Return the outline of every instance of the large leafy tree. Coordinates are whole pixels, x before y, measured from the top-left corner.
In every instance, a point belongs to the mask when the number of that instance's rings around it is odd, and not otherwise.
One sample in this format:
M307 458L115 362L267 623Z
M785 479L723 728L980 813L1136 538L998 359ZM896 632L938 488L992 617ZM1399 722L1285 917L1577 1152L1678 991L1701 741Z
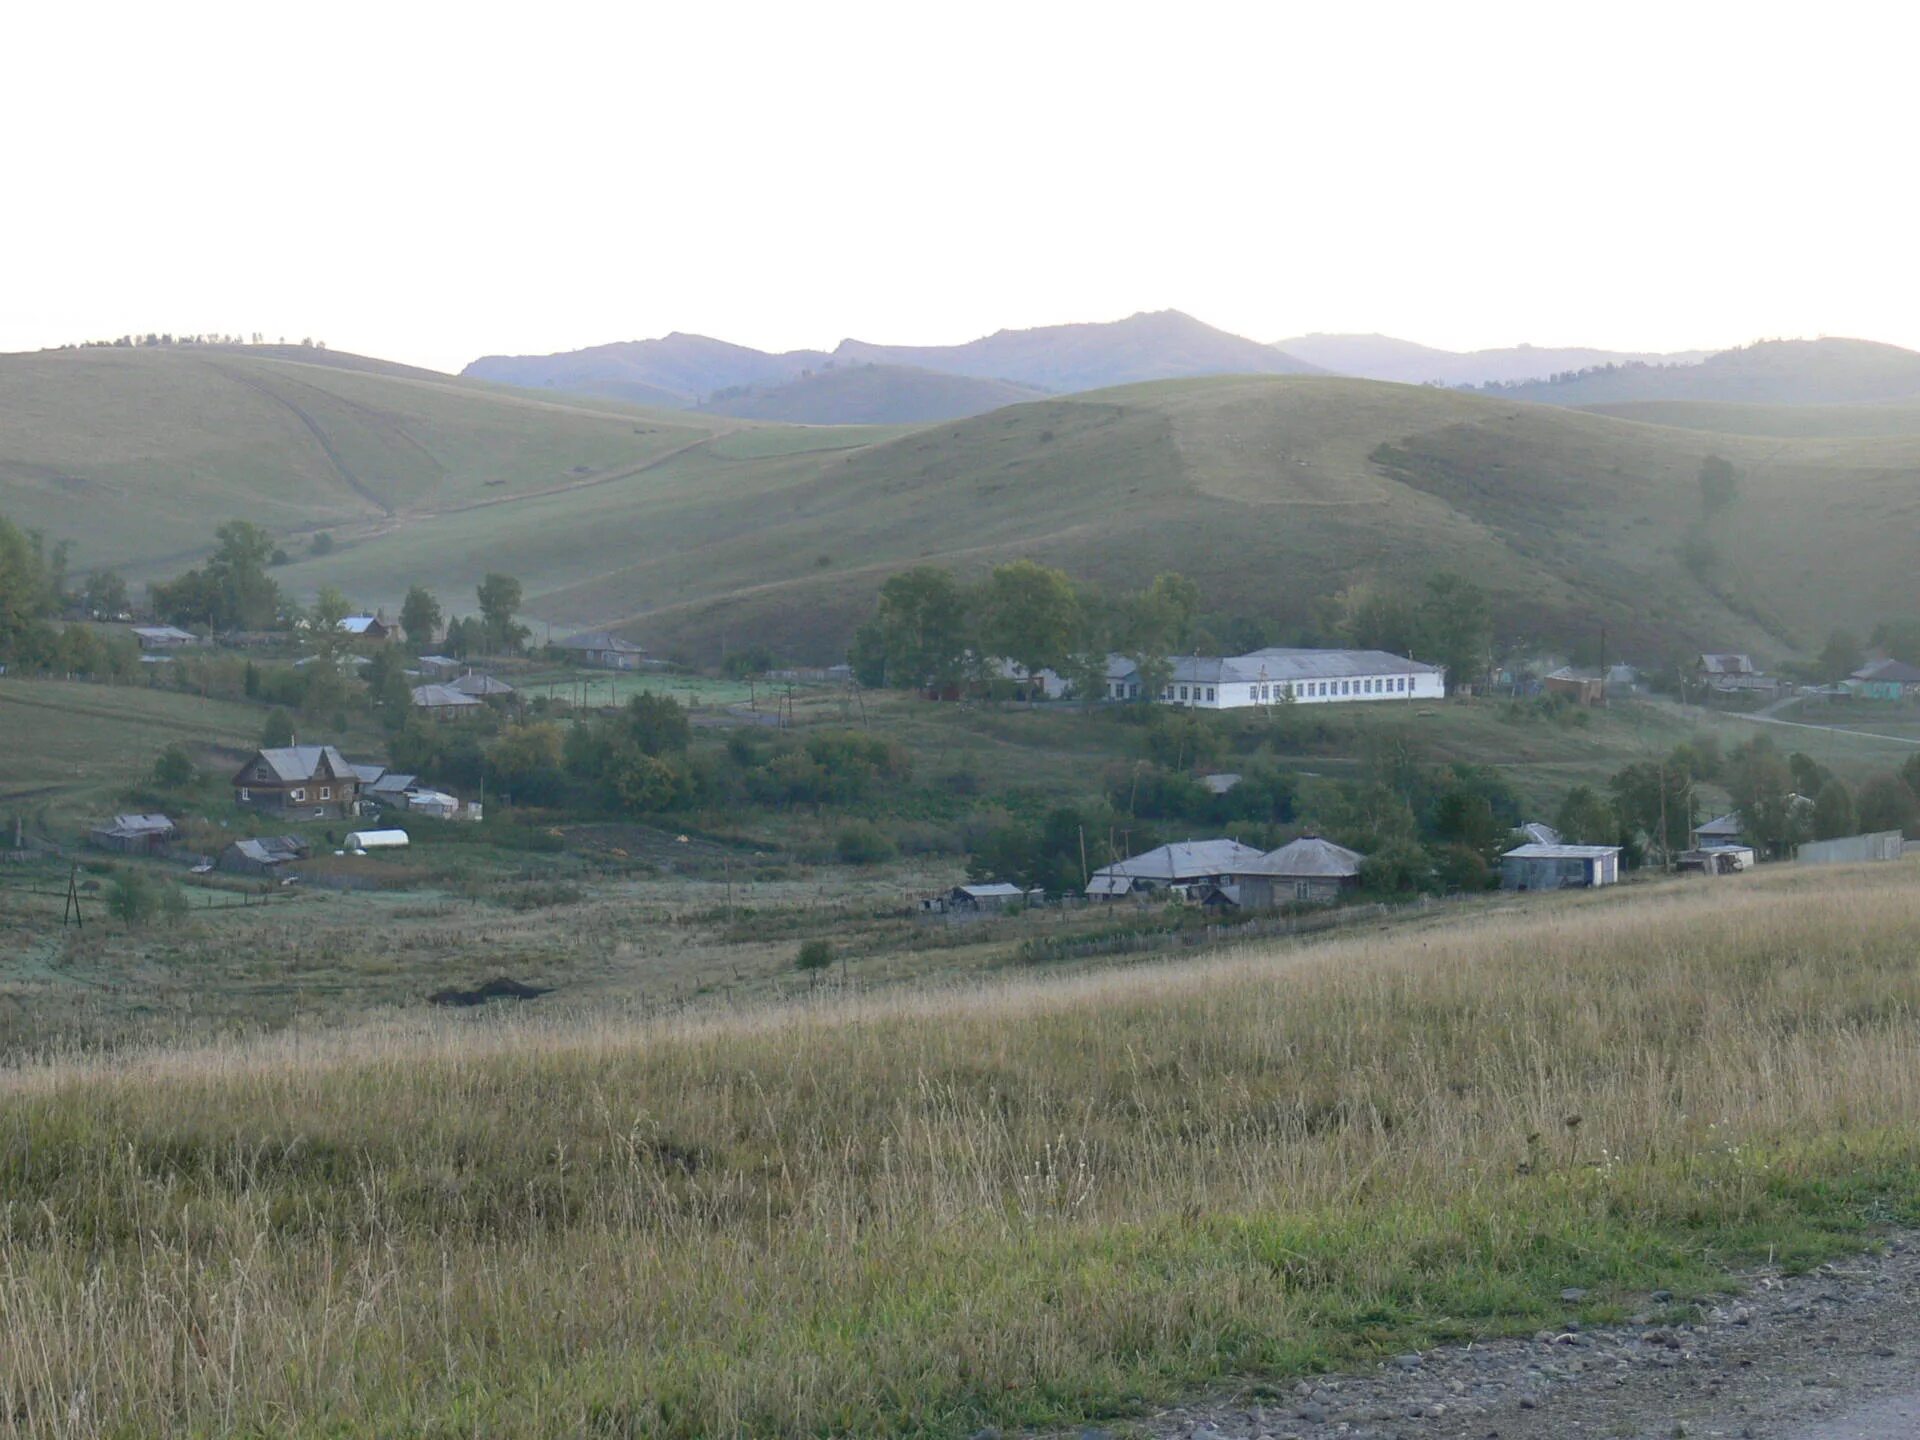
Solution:
M1478 584L1462 576L1447 571L1429 578L1426 588L1425 645L1431 659L1447 668L1446 682L1450 692L1479 681L1488 669L1491 655L1492 613L1489 597Z
M53 603L53 592L39 536L25 532L0 515L0 657L15 658L28 632L47 614Z
M985 585L979 600L981 648L987 656L1010 659L1030 673L1066 664L1081 624L1081 607L1072 583L1064 573L1029 560L1020 560L995 568Z
M274 547L270 533L245 520L235 520L218 527L216 550L204 566L191 569L172 581L150 585L150 597L156 611L165 619L180 625L200 623L216 628L264 629L274 624L282 605L278 587L266 572Z
M947 570L933 566L918 566L890 577L882 586L871 637L863 643L877 652L885 683L902 687L949 684L962 677L967 663L969 646L967 593Z
M529 633L526 627L516 623L514 618L524 598L521 583L516 577L491 571L477 587L476 593L487 645L495 653L510 653L518 649Z
M423 586L415 585L409 589L401 610L400 622L410 642L417 646L430 644L438 632L442 621L441 607L435 597Z
M1793 768L1780 755L1768 737L1756 736L1734 749L1728 756L1725 782L1748 838L1768 852L1782 854L1809 837L1807 808L1796 794Z

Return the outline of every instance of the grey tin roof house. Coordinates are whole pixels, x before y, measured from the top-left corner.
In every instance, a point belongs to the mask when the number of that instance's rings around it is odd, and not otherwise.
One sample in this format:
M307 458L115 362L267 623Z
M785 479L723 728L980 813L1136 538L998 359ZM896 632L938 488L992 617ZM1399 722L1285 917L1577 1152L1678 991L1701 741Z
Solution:
M1095 899L1110 899L1132 893L1164 889L1176 885L1203 883L1222 884L1241 868L1262 858L1261 852L1227 838L1169 844L1096 870L1085 892Z
M1362 854L1317 836L1304 836L1236 870L1231 880L1237 885L1237 902L1245 908L1268 908L1289 903L1331 903L1359 885L1361 868L1367 858Z
M637 669L644 661L647 653L643 648L607 631L602 630L578 633L552 642L554 647L566 652L580 664L602 668Z
M258 810L292 814L307 818L342 818L353 815L362 783L358 771L331 745L261 748L231 780L237 803Z

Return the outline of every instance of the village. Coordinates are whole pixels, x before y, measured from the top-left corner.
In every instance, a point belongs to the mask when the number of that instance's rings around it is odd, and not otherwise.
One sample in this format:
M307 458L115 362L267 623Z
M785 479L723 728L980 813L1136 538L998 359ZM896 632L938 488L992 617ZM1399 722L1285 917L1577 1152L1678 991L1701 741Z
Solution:
M401 884L391 856L465 825L487 834L489 776L507 813L562 818L564 810L513 802L510 779L491 764L468 764L462 784L444 752L414 745L421 762L407 769L376 758L350 758L346 738L304 743L288 732L288 744L258 746L227 774L228 807L202 816L132 809L101 817L86 828L86 848L272 886ZM1245 724L1274 724L1321 707L1397 707L1424 718L1453 705L1548 705L1564 719L1646 701L1650 679L1630 664L1505 666L1470 684L1449 685L1445 666L1373 649L1264 648L1249 653L1142 660L1110 654L1096 699L1085 704L1056 670L995 661L972 683L925 687L923 703L1016 707L1068 724L1069 713L1136 710L1148 695L1168 712L1237 712ZM1065 906L1115 914L1169 901L1214 916L1312 910L1380 894L1379 870L1368 851L1295 824L1264 844L1244 826L1213 834L1188 824L1179 837L1148 845L1080 845L1044 882L975 855L968 877L913 900L920 917L966 920ZM480 664L431 651L403 659L402 626L377 612L340 617L327 662L404 698L412 730L463 736L481 719L499 736L557 717L576 738L583 718L619 716L625 682L681 685L696 708L700 681L674 682L641 645L601 629L550 638L533 657ZM1739 876L1764 860L1896 860L1915 848L1902 827L1816 834L1816 798L1787 789L1779 825L1754 827L1735 809L1696 815L1698 789L1689 785L1679 832L1687 843L1561 832L1542 811L1509 815L1507 842L1486 847L1485 879L1456 879L1452 890L1555 891L1613 886L1654 855L1661 870L1713 877ZM1894 659L1864 660L1844 678L1810 685L1768 675L1747 655L1703 652L1673 684L1681 699L1738 708L1905 708L1920 695L1920 670ZM765 668L746 677L747 700L686 711L704 734L777 732L796 721L795 694L811 714L830 704L847 714L859 682L844 664L822 668ZM126 626L153 685L165 667L220 653L248 654L253 636L211 638L165 623ZM1205 742L1195 744L1191 785L1226 815L1243 774L1198 764ZM295 672L316 661L306 654L289 662Z

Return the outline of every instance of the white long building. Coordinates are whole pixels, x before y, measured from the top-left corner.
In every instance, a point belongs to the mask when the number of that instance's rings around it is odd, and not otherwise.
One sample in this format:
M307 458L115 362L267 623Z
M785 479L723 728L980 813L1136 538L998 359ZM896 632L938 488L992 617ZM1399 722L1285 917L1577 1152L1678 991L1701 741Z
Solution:
M1156 698L1162 703L1195 708L1225 709L1288 703L1322 703L1438 699L1445 696L1445 668L1375 650L1336 650L1269 648L1234 657L1181 657L1171 660L1171 676ZM1109 658L1105 697L1111 700L1143 699L1141 678L1134 662L1118 655Z

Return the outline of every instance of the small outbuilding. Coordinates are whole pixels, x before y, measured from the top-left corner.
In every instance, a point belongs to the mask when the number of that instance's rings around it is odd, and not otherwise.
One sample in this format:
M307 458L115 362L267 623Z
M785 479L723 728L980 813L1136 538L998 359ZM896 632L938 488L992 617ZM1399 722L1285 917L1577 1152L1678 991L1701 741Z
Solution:
M287 865L306 858L310 851L305 842L293 836L272 836L238 840L227 846L217 858L215 869L229 873L268 875L275 874Z
M107 825L94 828L89 833L89 843L96 848L125 854L148 855L161 853L180 837L180 832L172 820L163 814L119 814Z
M1030 892L1010 883L997 882L982 884L964 884L922 901L921 911L938 914L965 914L1001 911L1036 899L1039 892Z
M1675 857L1677 868L1683 873L1695 873L1713 876L1733 874L1754 868L1757 856L1752 848L1738 845L1721 845L1685 851Z
M406 799L406 808L410 813L421 814L430 818L450 820L458 817L461 809L460 801L454 795L437 790L421 789L409 793Z
M1804 844L1797 850L1797 859L1804 864L1838 864L1892 861L1902 859L1904 854L1904 838L1902 830L1879 831Z
M1504 853L1501 859L1501 884L1503 889L1521 891L1589 888L1617 883L1620 846L1526 844Z

